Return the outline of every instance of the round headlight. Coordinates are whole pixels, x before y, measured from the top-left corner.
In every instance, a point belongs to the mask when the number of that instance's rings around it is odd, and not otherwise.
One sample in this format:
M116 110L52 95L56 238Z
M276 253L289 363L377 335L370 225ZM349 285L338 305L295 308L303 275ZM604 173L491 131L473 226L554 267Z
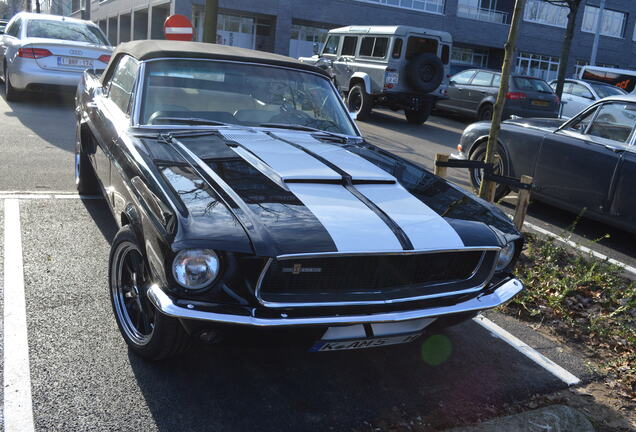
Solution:
M496 268L497 272L502 270L509 266L512 261L514 257L515 251L515 242L511 242L506 245L500 250L497 264Z
M215 280L219 273L219 259L216 253L210 249L191 249L178 252L173 261L173 274L176 281L185 288L195 290L205 288Z

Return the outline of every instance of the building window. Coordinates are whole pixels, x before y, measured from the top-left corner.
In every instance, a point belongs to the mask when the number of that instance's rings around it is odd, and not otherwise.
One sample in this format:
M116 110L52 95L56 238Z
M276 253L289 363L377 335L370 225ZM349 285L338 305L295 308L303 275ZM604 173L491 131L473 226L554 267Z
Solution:
M289 51L289 55L295 58L314 55L314 45L317 43L320 49L328 37L328 28L307 25L293 24L291 29L291 33Z
M622 12L612 10L604 9L602 19L600 35L620 38L624 37L625 25L627 18L627 14ZM582 25L582 32L595 33L600 9L597 7L586 5L585 7Z
M521 74L537 77L549 81L557 77L559 65L559 58L550 56L521 52L517 58L517 62L515 72Z
M255 22L253 18L219 14L217 21L217 44L255 49Z
M487 67L488 63L488 50L482 49L478 49L468 48L453 46L452 51L451 58L451 62L455 64L470 65L470 66Z
M497 10L497 0L459 0L458 3L457 16L460 17L484 21L504 24L508 24L508 13Z
M524 21L566 28L567 24L567 17L569 12L569 8L548 3L543 0L528 0L524 13Z
M406 9L411 9L431 13L440 14L444 13L445 0L355 0L362 2L378 4Z

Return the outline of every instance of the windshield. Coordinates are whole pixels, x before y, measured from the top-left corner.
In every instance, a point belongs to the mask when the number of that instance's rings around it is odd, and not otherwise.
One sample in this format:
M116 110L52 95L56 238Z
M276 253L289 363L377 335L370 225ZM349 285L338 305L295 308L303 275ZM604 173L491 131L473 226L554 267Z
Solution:
M592 88L593 88L600 98L602 98L619 95L624 95L628 93L617 87L602 84L594 83L589 83Z
M547 93L553 93L552 88L544 80L536 78L524 77L516 77L513 78L515 85L519 90L526 91L533 91Z
M110 45L101 32L97 27L88 24L66 21L40 20L29 20L27 27L27 37L32 37L54 39L82 42L100 45Z
M184 124L179 119L193 119L193 124L204 124L205 120L237 125L254 126L273 124L311 128L348 135L357 135L350 118L328 79L310 73L269 66L205 60L162 60L147 63L140 122L144 124Z

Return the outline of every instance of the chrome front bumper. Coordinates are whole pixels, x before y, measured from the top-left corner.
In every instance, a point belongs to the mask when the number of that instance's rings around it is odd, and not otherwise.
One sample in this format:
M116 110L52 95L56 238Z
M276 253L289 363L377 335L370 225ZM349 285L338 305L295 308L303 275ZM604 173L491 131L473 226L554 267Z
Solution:
M301 326L346 325L370 323L386 323L407 321L417 319L438 317L465 312L478 311L494 308L508 301L523 289L523 285L518 279L511 279L497 287L492 293L481 295L477 297L455 305L414 310L362 315L337 315L313 317L289 318L264 318L252 316L217 313L186 308L176 305L168 295L156 285L152 285L147 292L148 298L161 313L176 318L190 320L204 321L212 323L259 327L286 327Z

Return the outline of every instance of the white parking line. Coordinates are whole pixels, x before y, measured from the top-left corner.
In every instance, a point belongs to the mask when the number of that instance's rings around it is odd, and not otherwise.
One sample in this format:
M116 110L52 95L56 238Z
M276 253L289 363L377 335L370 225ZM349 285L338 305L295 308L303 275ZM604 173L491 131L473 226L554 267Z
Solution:
M4 334L3 352L4 356L4 432L29 432L34 431L28 344L25 298L19 202L17 199L6 199L4 203Z
M541 354L537 351L496 324L482 315L479 315L472 320L489 331L496 337L501 339L510 345L522 354L542 367L564 382L569 386L580 384L580 379L568 371Z
M626 271L636 276L636 268L634 267L600 253L589 248L578 244L566 238L560 236L552 232L526 221L523 225L541 234L548 236L569 246L600 259L621 267Z
M98 195L80 195L76 193L56 193L46 194L40 193L18 192L0 192L0 199L15 199L30 200L53 199L71 199L94 200L100 200L104 198Z

